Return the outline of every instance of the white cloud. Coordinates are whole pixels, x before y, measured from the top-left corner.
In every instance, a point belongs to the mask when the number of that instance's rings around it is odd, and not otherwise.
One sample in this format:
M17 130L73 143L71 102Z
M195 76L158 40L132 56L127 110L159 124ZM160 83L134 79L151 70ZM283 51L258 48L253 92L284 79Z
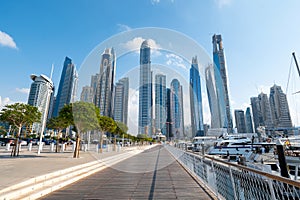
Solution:
M124 44L121 45L126 49L130 51L135 51L140 49L142 43L145 39L141 37L136 37L132 39L133 40L128 41ZM152 49L160 49L160 46L155 40L151 39L147 39L150 46L152 51Z
M0 95L0 110L2 110L4 106L9 104L13 104L15 102L11 101L8 97L2 98Z
M29 94L30 89L28 88L16 88L16 91L24 94Z
M222 7L227 6L231 4L232 2L232 0L215 0L215 2L218 6L220 8L224 8Z
M151 0L151 4L154 5L160 3L160 0Z
M123 32L124 31L129 31L133 29L127 25L123 24L117 24L118 28L119 26L119 31Z
M167 65L170 66L175 66L180 67L184 69L188 69L187 68L184 64L184 60L181 57L174 54L166 54L166 58L168 59L166 62Z
M16 49L18 49L16 44L11 36L4 32L0 31L0 45L5 46Z

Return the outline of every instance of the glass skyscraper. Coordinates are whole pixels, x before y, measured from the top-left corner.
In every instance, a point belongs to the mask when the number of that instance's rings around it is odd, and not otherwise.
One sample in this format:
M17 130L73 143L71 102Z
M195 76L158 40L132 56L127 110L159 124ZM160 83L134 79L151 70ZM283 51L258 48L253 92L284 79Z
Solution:
M183 103L183 94L182 87L177 79L173 79L171 83L171 87L170 88L171 92L170 93L171 121L172 122L171 125L172 135L177 139L184 139L185 135L184 130L184 122Z
M228 86L225 57L224 52L223 46L222 39L221 35L213 35L212 39L213 47L213 59L215 66L215 70L214 72L216 84L217 99L219 104L220 110L220 115L223 120L221 125L223 126L220 128L227 128L228 132L231 133L233 128L231 112L230 106Z
M77 88L78 75L76 71L76 69L70 58L66 57L64 63L60 81L57 93L54 110L53 117L58 116L59 112L64 105L69 104L75 101L76 94Z
M203 119L202 99L201 88L201 83L198 65L197 57L193 57L191 66L190 71L190 100L191 114L191 118L192 136L204 136Z
M38 109L42 114L41 118L40 123L34 123L33 125L33 129L36 133L40 133L42 128L41 126L43 122L44 116L45 114L48 115L48 111L50 103L50 97L53 91L53 83L51 79L44 75L36 76L37 75L32 75L30 76L33 81L31 85L28 100L28 104L37 107Z
M166 76L162 74L159 74L155 75L155 124L156 130L160 129L163 135L166 135L166 122L167 118L166 107L167 104L166 103L167 98L166 93Z
M114 120L122 122L127 125L128 109L128 104L129 86L129 81L128 77L126 77L119 80L115 87L114 113Z
M104 52L101 57L100 70L99 76L96 93L95 96L95 104L100 110L100 114L103 116L113 117L114 95L114 85L116 66L116 56L113 48L106 48Z
M240 133L246 133L246 129L245 118L244 111L242 110L236 110L234 111L236 124L237 132Z
M253 133L253 126L251 114L250 107L247 107L245 115L246 128L246 132L249 133Z
M147 134L148 136L152 136L152 129L153 131L152 122L153 117L152 104L152 76L151 67L150 50L150 46L147 40L145 40L142 44L140 50L140 69L139 90L139 105L138 124L139 130L138 130L140 134Z

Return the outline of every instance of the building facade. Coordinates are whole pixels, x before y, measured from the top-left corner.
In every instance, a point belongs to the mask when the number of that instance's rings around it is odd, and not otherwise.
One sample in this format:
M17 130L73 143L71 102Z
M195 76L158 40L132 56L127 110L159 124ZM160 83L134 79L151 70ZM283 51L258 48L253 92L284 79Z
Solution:
M220 113L221 118L225 118L221 125L224 126L221 128L227 128L228 132L232 134L232 128L233 128L231 112L230 106L229 95L229 90L227 74L225 57L221 35L213 35L212 39L213 47L213 59L215 67L214 73L215 77L216 85L217 98L220 109Z
M173 79L171 82L170 91L171 89L170 93L171 121L172 122L171 127L172 135L173 135L175 139L183 139L185 138L184 127L184 122L183 103L183 95L182 86L178 80L177 79Z
M42 130L43 121L43 119L47 119L50 102L50 99L53 92L53 83L51 79L44 75L36 76L38 75L32 75L30 76L33 81L31 85L28 100L28 104L37 107L38 109L42 114L41 118L40 123L34 123L33 126L32 130L37 133L40 133Z
M253 126L251 114L250 107L247 107L245 114L246 131L248 133L253 133Z
M201 81L199 72L198 65L197 57L193 57L191 66L190 71L190 99L191 117L192 137L197 136L204 136L203 119L202 95L201 92Z
M242 110L236 110L234 111L236 124L237 132L240 133L244 133L248 132L246 130L245 118L244 111Z
M80 97L80 101L93 103L94 95L93 96L94 92L93 94L93 88L89 86L84 86L82 89L82 91Z
M78 75L75 67L70 58L66 57L64 63L60 81L57 93L53 115L54 117L58 116L59 112L64 105L71 104L69 103L75 102L76 98Z
M269 98L271 111L272 115L273 122L274 124L274 128L279 129L288 129L292 128L292 123L289 108L286 96L283 92L280 86L275 85L270 88L270 94Z
M160 130L163 135L167 135L166 132L167 132L166 125L167 120L166 103L167 98L166 89L166 76L162 74L158 74L156 75L155 76L155 122L156 132L158 132Z
M152 79L151 64L151 60L150 56L151 56L150 46L147 40L145 40L142 44L140 50L140 69L139 90L139 104L138 125L138 132L141 134L145 134L149 136L152 136L153 129L152 125L153 113L152 103L153 105L152 98Z
M126 77L119 80L115 87L114 113L114 120L121 122L127 125L128 111L128 104L129 86L129 79Z
M106 48L101 56L100 71L97 86L95 97L95 104L100 110L100 115L104 116L113 117L114 95L114 83L115 79L116 63L116 56L113 48Z

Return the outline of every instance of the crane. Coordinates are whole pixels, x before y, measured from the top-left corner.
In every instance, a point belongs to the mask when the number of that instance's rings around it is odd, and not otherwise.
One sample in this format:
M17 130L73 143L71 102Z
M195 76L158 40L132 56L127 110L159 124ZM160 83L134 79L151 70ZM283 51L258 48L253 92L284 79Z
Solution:
M292 54L297 68L299 76L300 78L300 72L297 60L295 54L295 52L292 53Z

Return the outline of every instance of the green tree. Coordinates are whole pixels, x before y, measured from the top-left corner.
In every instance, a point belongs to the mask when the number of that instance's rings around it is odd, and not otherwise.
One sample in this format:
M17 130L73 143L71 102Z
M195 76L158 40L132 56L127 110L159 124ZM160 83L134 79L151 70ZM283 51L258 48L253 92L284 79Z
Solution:
M61 137L62 133L62 131L72 124L70 120L62 116L65 116L62 114L58 114L60 115L58 117L54 117L49 120L47 124L47 127L51 129L57 130L58 134L57 134L56 151L55 149L56 154L58 152L59 138ZM66 110L61 110L61 113L65 111Z
M79 152L80 134L82 133L86 133L87 131L96 130L99 126L99 120L98 122L99 114L99 110L93 103L83 102L76 102L71 104L72 113L73 115L73 119L72 121L74 126L75 126L77 131L76 136L76 145L74 154L73 158L78 158L79 156ZM66 115L70 117L68 112Z
M19 155L19 151L17 152L19 149L19 139L22 127L24 126L33 124L35 122L40 122L41 118L41 114L42 115L40 111L38 111L38 108L27 104L19 103L14 103L16 104L7 105L1 110L0 115L0 121L4 121L9 123L9 124L14 126L17 127L18 131L16 136L15 145L12 151L11 156L17 156Z
M101 133L100 136L100 153L102 153L103 137L104 133L108 132L113 133L117 127L116 123L115 122L112 118L105 116L100 116L100 114L98 118L100 133ZM114 145L114 149L115 151L115 147Z

